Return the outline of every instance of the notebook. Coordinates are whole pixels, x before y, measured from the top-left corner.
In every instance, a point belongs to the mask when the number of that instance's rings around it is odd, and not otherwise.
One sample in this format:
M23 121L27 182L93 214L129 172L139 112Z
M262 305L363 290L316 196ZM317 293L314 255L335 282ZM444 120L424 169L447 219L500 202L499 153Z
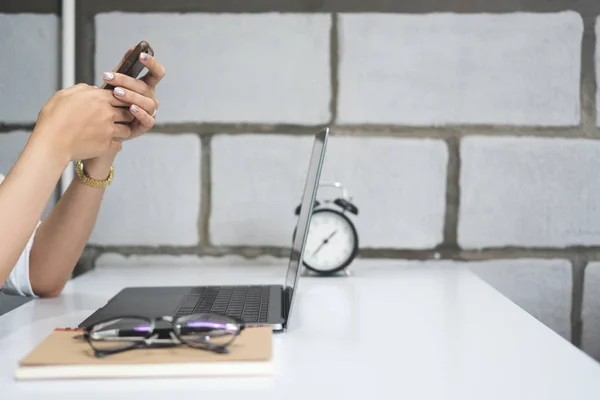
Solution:
M92 349L85 340L73 339L83 331L75 330L56 329L20 362L15 375L16 380L79 379L106 378L114 379L125 378L152 378L242 376L264 376L273 374L272 355L272 329L268 327L254 327L245 329L229 347L230 353L222 354L180 346L172 348L132 350L100 358L94 357Z

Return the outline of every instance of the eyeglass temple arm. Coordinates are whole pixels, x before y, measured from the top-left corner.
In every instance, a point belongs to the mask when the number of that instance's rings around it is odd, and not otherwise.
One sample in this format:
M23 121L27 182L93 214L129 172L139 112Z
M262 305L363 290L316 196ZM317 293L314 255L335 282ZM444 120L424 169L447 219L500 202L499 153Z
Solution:
M100 350L94 349L95 355L97 357L101 357L115 354L127 351L136 349L149 348L162 348L175 347L179 345L176 343L155 343L148 345L144 342L137 342L139 343L134 343L130 346L121 348L106 350Z
M125 347L106 350L102 350L94 349L94 355L97 357L102 357L119 353L135 349L140 349L146 347L147 347L144 342L139 342L141 343L134 343L130 346Z

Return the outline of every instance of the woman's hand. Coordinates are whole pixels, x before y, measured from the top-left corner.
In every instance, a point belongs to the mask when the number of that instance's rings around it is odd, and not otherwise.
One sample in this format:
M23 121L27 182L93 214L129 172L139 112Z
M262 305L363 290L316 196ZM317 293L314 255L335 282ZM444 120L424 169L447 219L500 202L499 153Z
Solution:
M156 86L165 75L165 68L150 55L142 53L139 60L147 67L148 73L143 77L139 79L116 73L117 67L112 71L103 74L104 81L114 86L114 90L98 89L113 97L115 107L128 114L127 125L130 129L130 135L125 138L115 138L110 149L101 155L85 161L86 173L93 178L100 179L105 179L117 154L121 149L123 141L137 137L150 130L155 124L155 115L159 105L155 92ZM133 46L125 54L122 61L132 52Z
M131 136L131 127L123 122L131 120L130 111L115 107L120 103L111 94L94 88L85 84L78 84L72 87L56 92L43 107L38 116L36 126L31 136L31 142L42 144L66 162L78 159L86 159L96 157L108 151L113 147L118 146L116 141L125 140Z
M129 125L131 129L131 135L126 139L132 139L150 130L155 125L155 117L159 104L158 100L155 94L155 88L165 75L165 68L153 57L145 53L140 53L140 62L145 65L149 72L143 77L138 79L114 72L107 72L103 74L103 78L106 83L109 83L115 87L112 92L121 107L128 107L133 117L132 121Z

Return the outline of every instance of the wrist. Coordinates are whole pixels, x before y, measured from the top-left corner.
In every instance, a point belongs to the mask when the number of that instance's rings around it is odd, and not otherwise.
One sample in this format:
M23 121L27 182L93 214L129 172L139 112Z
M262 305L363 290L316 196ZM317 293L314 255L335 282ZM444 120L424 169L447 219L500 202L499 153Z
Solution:
M83 161L84 168L86 173L90 178L98 180L104 180L108 177L116 155L110 154L106 154L101 156L86 160Z
M56 168L62 171L66 168L71 160L69 155L60 144L53 141L51 136L42 132L35 127L29 138L23 151L23 153L27 153L32 155L34 159L38 160L49 168Z

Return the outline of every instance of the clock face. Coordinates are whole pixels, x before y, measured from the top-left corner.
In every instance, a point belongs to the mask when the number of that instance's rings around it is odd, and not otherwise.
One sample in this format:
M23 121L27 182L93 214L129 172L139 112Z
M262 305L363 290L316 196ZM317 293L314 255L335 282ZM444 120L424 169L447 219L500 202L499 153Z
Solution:
M303 256L303 262L315 269L322 271L329 271L340 267L354 256L357 245L356 231L350 221L343 215L337 212L330 210L316 210L312 216L307 239Z

